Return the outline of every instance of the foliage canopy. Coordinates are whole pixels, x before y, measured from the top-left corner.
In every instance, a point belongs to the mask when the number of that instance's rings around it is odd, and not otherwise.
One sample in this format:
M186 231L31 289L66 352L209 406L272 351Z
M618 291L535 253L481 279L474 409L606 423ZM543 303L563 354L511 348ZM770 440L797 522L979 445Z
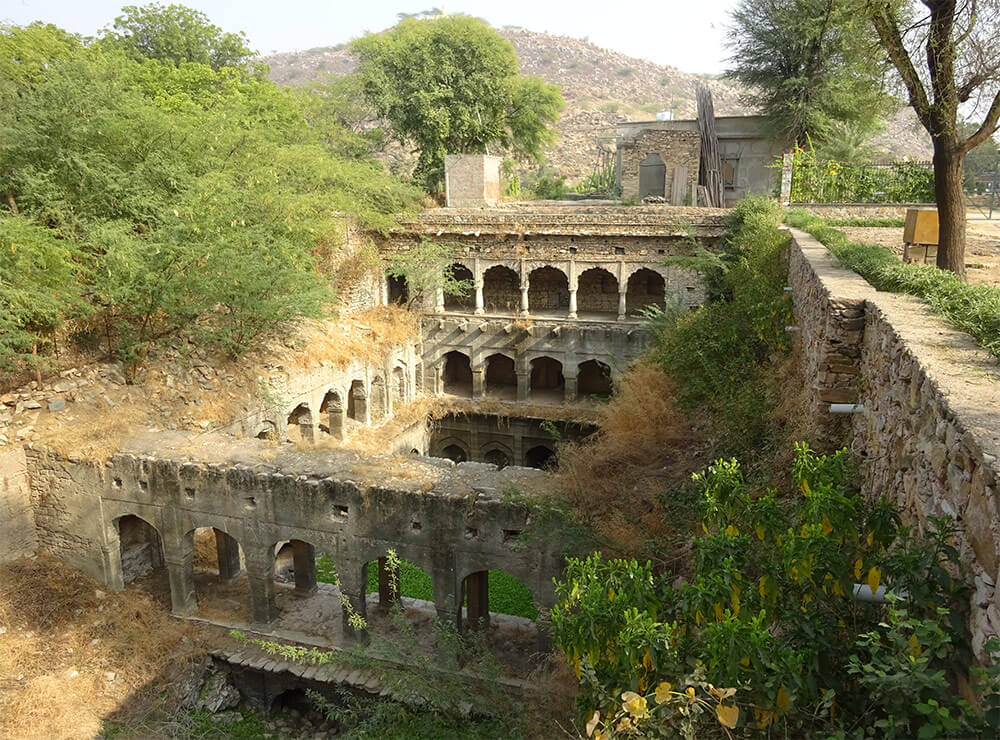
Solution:
M414 143L420 154L414 178L434 190L442 180L445 154L484 153L492 148L540 160L543 148L555 137L548 125L555 121L564 104L558 88L535 77L520 77L518 62L513 46L483 21L460 14L423 19L407 18L387 32L368 35L354 41L351 49L360 56L358 72L366 97L379 115L389 120L393 136L403 143Z

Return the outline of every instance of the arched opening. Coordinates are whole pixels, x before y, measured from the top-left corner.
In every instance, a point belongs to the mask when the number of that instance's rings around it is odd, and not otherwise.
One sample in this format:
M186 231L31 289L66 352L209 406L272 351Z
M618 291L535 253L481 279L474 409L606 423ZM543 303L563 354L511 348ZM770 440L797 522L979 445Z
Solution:
M120 546L121 570L124 584L127 584L153 574L163 568L165 561L161 538L156 528L136 515L125 515L116 520Z
M388 296L387 294L389 304L395 304L404 306L408 304L410 298L408 285L404 276L387 276Z
M484 462L496 465L497 469L502 469L508 466L511 462L510 456L504 451L497 448L487 450L483 456Z
M596 360L589 360L579 364L578 381L578 395L583 396L595 396L605 398L611 395L613 389L611 375L611 370L609 366Z
M401 601L405 608L432 606L434 600L433 585L430 575L414 562L402 558L398 558L398 567L394 572L385 556L369 562L366 565L366 594L379 594L379 606L388 608L395 601ZM423 523L413 519L410 527L421 527ZM410 600L418 602L414 605Z
M285 584L294 584L296 595L305 596L313 594L317 587L317 573L316 552L314 546L309 543L295 539L277 543L274 547L275 553L274 577L277 582Z
M336 439L342 439L343 435L344 414L345 412L340 394L335 390L329 390L324 396L320 406L320 429L331 435Z
M646 306L657 306L662 308L666 306L665 293L665 281L662 275L647 268L642 268L632 274L628 280L626 298L626 311L629 316L639 315Z
M466 285L466 289L462 295L454 295L446 293L444 297L444 302L445 310L452 311L473 311L475 306L475 297L471 290L473 279L473 275L470 269L463 265L456 263L449 267L452 279L458 281L463 281Z
M457 351L450 351L445 356L445 361L442 374L443 389L445 393L467 397L472 397L473 378L470 359L468 355Z
M244 619L248 616L247 611L248 604L245 579L241 578L244 572L244 559L242 550L237 540L226 532L212 527L198 527L191 533L193 544L193 580L199 608L225 613L235 619Z
M392 376L392 383L391 387L392 399L394 408L398 408L406 399L406 378L404 368L398 366L393 369Z
M300 716L309 714L315 711L315 705L304 689L295 688L286 690L275 696L271 703L270 708L271 713L278 714L295 712Z
M555 467L557 462L554 450L547 446L543 445L538 445L529 449L525 454L525 466L540 469L551 469Z
M562 364L553 358L547 357L540 357L531 361L530 387L532 399L536 400L563 401L565 381L562 371Z
M568 277L559 269L549 266L534 269L529 276L529 313L538 314L546 312L556 312L563 313L569 310L569 288Z
M498 264L486 270L483 276L483 294L485 311L490 313L516 314L520 307L520 280L518 274L512 269Z
M363 380L354 380L351 385L348 397L347 417L366 425L368 421L367 398L367 394Z
M471 573L462 581L462 601L464 608L462 624L467 629L483 629L489 626L491 619L499 615L518 617L527 620L534 621L539 613L530 589L519 579L504 570L491 570Z
M286 436L289 442L313 442L313 421L311 412L307 404L299 404L289 415L287 421L287 431Z
M485 382L485 392L490 395L513 399L516 398L517 384L517 377L514 360L504 354L493 354L486 359Z
M452 444L442 448L441 456L457 463L468 461L468 452L460 446L456 444Z
M617 316L619 301L618 281L610 272L602 268L591 268L584 271L578 278L577 303L578 314L598 314L604 316Z
M274 422L267 420L262 422L255 435L256 439L269 440L276 440L278 437L277 428Z
M382 420L387 414L385 379L380 375L373 378L371 385L370 400L370 418L372 423L376 423Z

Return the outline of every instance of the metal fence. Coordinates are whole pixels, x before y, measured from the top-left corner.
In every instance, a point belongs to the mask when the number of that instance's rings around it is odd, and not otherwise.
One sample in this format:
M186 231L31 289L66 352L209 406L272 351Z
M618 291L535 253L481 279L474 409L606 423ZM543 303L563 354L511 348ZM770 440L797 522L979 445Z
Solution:
M846 163L829 161L807 162L796 161L794 165L791 184L791 198L792 202L837 203L921 203L934 201L934 177L932 163L923 161L894 161L863 163Z
M1000 214L1000 157L991 166L987 165L976 168L965 168L963 176L963 185L968 209L978 212L988 219L992 219L995 213Z

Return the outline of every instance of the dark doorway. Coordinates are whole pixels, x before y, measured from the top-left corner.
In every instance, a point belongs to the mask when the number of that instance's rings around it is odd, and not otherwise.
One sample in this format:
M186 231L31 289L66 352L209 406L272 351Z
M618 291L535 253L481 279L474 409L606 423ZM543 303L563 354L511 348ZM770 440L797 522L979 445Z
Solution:
M556 463L556 457L554 451L548 447L541 445L530 448L525 454L525 466L540 469L547 469L554 468Z
M457 463L468 461L468 456L464 449L458 445L453 444L445 447L442 451L442 456Z
M490 394L516 397L517 377L514 360L502 354L494 354L487 358L485 376L485 391Z
M666 167L662 159L656 153L650 153L639 165L639 200L649 196L665 197L665 181Z
M583 396L609 397L613 391L610 366L592 359L579 364L578 383L578 395Z
M662 275L647 268L642 268L631 275L627 283L626 306L627 314L631 316L639 315L646 306L665 307L665 281Z
M470 358L463 353L456 351L450 351L445 356L445 364L442 377L443 383L443 389L445 393L467 397L471 397L473 380Z
M533 397L537 395L549 395L559 400L563 399L565 382L561 363L549 357L541 357L531 361L530 387Z
M406 306L410 299L409 289L405 277L401 276L387 276L388 292L388 303Z

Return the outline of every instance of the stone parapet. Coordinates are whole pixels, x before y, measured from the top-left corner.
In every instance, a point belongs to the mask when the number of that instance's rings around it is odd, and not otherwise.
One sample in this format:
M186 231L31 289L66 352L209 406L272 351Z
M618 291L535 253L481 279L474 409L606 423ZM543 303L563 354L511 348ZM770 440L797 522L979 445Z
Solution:
M924 530L932 517L951 515L959 525L957 546L976 583L969 622L975 651L982 658L982 647L987 637L1000 634L1000 594L995 587L1000 575L1000 509L997 501L1000 442L1000 366L966 334L952 329L916 299L877 291L859 276L838 266L822 246L806 234L794 230L790 256L790 276L806 377L811 378L812 412L821 437L839 444L849 443L860 458L864 492L871 497L887 496L898 503L906 520ZM860 403L863 409L834 423L826 399ZM863 325L859 325L858 309L863 310Z
M886 204L863 203L789 203L788 208L805 210L811 215L822 218L835 220L857 218L884 219L895 219L904 218L907 210L913 208L935 208L936 204L920 203Z

